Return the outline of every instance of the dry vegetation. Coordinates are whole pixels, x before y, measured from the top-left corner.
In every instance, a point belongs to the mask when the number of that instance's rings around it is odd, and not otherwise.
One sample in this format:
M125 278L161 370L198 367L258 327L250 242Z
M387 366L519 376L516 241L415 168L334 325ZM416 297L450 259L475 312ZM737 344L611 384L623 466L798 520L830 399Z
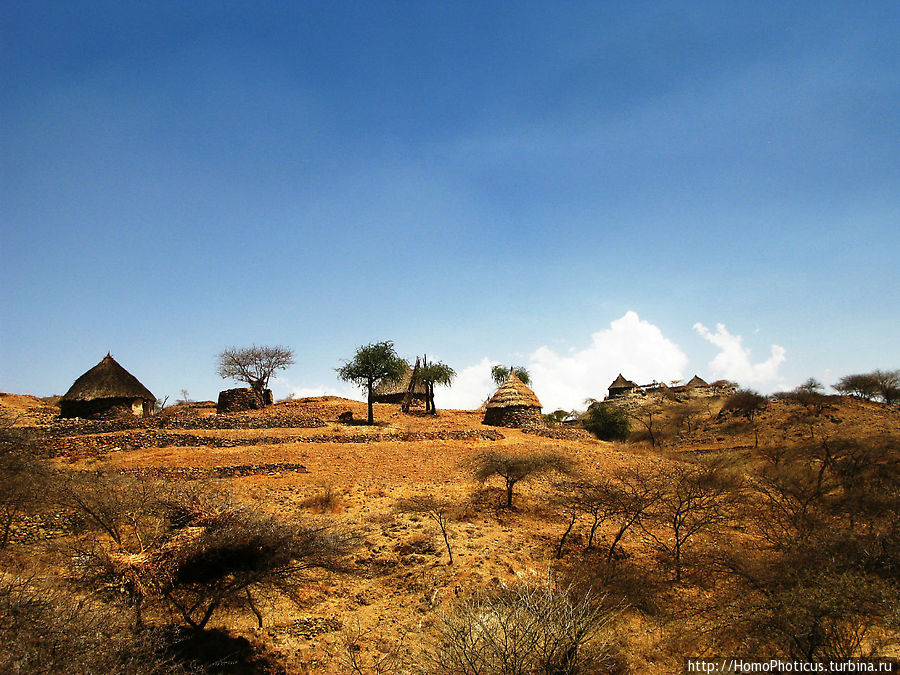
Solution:
M476 413L446 410L433 417L400 413L399 406L375 405L376 428L337 420L346 411L364 420L366 404L330 397L285 402L249 415L322 420L324 427L192 430L190 421L215 416L214 405L184 404L166 409L165 418L181 420L158 435L54 422L52 402L3 393L0 518L0 672L570 673L681 672L683 656L731 653L806 657L900 655L900 412L894 406L846 397L790 398L724 406L721 399L635 401L629 408L633 437L627 442L603 442L576 435L553 439L506 428L495 441L478 435L483 428ZM240 439L231 448L215 439Z

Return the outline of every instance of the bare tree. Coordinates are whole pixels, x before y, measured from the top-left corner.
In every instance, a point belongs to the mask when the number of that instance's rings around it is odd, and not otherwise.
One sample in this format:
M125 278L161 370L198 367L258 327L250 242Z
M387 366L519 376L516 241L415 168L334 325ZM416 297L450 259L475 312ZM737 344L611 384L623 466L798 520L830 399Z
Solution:
M258 346L254 345L248 348L242 348L230 347L219 354L217 373L224 379L232 379L247 383L259 398L260 402L264 404L266 400L265 392L268 387L269 380L276 371L285 369L294 363L294 354L292 349L281 346Z
M555 452L534 452L526 454L514 454L496 451L491 451L477 455L473 461L472 470L475 478L482 482L495 475L501 476L505 480L506 492L505 508L512 508L512 503L514 486L519 482L548 472L555 471L565 474L572 470L573 462L567 457Z
M656 428L655 424L661 411L648 406L631 410L622 408L628 418L634 420L644 427L647 432L652 447L657 446L658 440L655 432Z
M449 560L449 565L453 565L453 557L449 537L448 527L450 522L449 513L451 506L450 501L430 496L416 496L411 498L400 500L395 507L401 512L426 514L437 524L444 540Z
M700 533L712 530L724 523L727 517L726 507L738 485L737 479L718 465L692 465L679 463L663 471L659 477L662 493L654 508L653 520L663 528L661 533L644 521L640 523L643 531L657 546L660 550L671 557L675 572L675 580L680 582L682 578L683 556L687 544Z
M218 609L224 605L247 607L262 623L262 617L252 593L280 594L291 598L308 579L306 573L313 568L335 569L349 546L348 540L325 528L283 522L224 502L215 496L200 495L140 483L94 476L86 480L66 485L62 500L95 527L96 535L82 543L76 561L82 581L95 589L117 589L126 593L135 613L135 626L141 625L141 612L145 602L168 607L195 631L202 631Z

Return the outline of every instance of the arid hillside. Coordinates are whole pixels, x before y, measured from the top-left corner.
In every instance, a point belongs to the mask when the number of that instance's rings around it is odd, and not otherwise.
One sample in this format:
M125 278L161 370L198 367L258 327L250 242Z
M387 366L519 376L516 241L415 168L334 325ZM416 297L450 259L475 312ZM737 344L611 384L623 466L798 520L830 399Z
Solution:
M100 663L111 672L453 673L463 672L468 650L487 660L495 632L507 643L535 640L526 650L573 672L680 673L684 657L730 653L810 657L900 655L900 528L897 511L900 504L900 410L847 397L822 397L809 406L793 400L770 401L750 413L724 407L722 398L683 401L649 398L629 403L632 437L626 442L601 442L575 426L525 430L484 426L476 412L440 410L436 416L401 412L398 405L376 404L376 426L365 425L366 404L332 396L284 402L256 412L216 415L213 403L174 405L155 417L108 421L58 420L52 402L2 393L5 531L0 556L0 641L8 644L0 666L26 669L68 653L55 672L92 672ZM104 638L125 646L108 655L88 638L100 623ZM44 626L43 639L23 637L34 626Z

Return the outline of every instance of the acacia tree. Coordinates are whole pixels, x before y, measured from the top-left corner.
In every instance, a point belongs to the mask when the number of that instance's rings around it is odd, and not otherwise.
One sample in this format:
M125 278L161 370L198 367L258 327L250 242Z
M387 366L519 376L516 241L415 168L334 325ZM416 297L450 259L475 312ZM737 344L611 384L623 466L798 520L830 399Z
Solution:
M436 408L434 402L434 385L449 386L457 373L449 366L441 362L435 363L425 363L419 370L419 376L425 387L426 407L425 413L436 414Z
M900 399L900 370L887 371L879 370L875 370L871 374L874 380L877 392L884 403L891 405Z
M590 405L583 418L584 428L600 440L612 441L614 440L623 441L627 440L629 429L628 416L622 408L608 403L595 402Z
M336 370L341 380L352 382L366 390L368 407L368 424L374 424L373 401L373 393L376 386L383 381L390 382L398 382L409 365L396 354L392 341L375 342L358 348L354 358Z
M852 374L843 377L836 383L832 387L842 395L848 395L867 400L871 400L877 396L877 384L872 374Z
M521 455L495 451L490 451L476 456L472 465L472 471L476 479L483 482L494 475L498 475L504 479L506 487L506 508L511 508L514 486L519 482L541 474L556 471L562 474L569 474L573 468L573 462L567 457L561 454L553 452L540 453L536 452Z
M522 366L513 366L512 368L499 364L491 367L491 375L492 379L497 386L502 385L506 380L509 374L511 369L515 374L524 384L528 385L531 383L530 376L526 368Z
M266 404L265 392L268 387L269 380L275 371L285 369L294 363L294 357L293 350L287 347L279 346L256 346L255 344L248 348L242 348L230 347L219 354L217 373L224 379L232 379L249 384L258 397L261 403Z

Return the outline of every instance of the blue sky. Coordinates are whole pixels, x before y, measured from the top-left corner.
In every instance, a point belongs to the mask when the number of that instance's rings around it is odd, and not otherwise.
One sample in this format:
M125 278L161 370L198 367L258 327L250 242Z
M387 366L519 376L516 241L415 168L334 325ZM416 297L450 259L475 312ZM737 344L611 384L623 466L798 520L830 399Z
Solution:
M723 376L764 391L793 386L812 375L828 383L849 372L899 367L897 262L900 251L900 8L896 2L700 3L361 2L243 3L20 2L4 6L0 39L0 257L0 390L43 395L61 392L109 351L156 394L207 399L228 385L215 375L215 355L228 345L283 344L295 348L297 363L274 383L276 395L350 391L333 372L361 344L391 338L404 356L426 353L455 367L462 376L444 401L463 406L483 399L489 362L522 363L536 371L535 388L547 407L570 407L587 396L601 396L618 371L633 379Z

